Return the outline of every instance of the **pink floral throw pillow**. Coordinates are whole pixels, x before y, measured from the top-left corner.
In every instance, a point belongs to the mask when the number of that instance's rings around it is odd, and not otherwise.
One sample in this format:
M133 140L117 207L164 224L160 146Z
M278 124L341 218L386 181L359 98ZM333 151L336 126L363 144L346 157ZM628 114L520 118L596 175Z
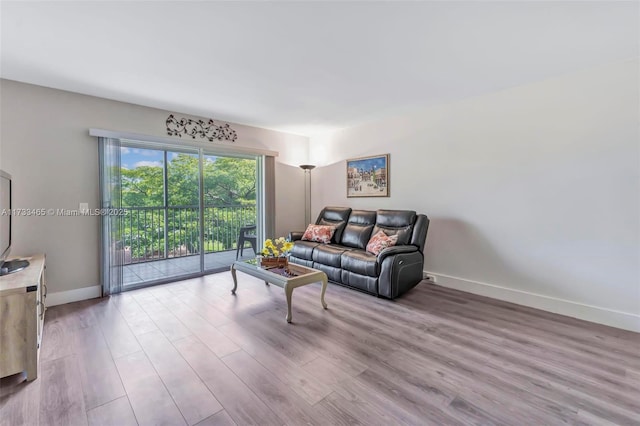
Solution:
M307 228L301 240L318 242L328 244L326 243L330 243L332 237L336 229L334 226L324 225L316 225L310 224Z
M369 241L366 247L366 251L370 252L373 254L377 255L386 248L396 245L398 239L398 235L388 236L381 230L373 236Z

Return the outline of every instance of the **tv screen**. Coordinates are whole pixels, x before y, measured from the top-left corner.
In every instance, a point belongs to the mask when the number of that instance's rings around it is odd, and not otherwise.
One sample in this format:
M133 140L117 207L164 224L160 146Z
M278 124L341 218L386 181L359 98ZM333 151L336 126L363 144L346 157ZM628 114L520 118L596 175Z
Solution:
M0 170L0 266L9 254L11 245L11 217L10 213L11 205L11 176L8 174Z

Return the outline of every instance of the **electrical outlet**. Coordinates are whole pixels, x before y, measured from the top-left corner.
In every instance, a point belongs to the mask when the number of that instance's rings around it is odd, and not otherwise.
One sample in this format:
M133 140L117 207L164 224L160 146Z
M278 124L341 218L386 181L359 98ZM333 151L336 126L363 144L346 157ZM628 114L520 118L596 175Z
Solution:
M432 283L436 283L437 281L435 276L430 274L424 273L423 276L425 280Z

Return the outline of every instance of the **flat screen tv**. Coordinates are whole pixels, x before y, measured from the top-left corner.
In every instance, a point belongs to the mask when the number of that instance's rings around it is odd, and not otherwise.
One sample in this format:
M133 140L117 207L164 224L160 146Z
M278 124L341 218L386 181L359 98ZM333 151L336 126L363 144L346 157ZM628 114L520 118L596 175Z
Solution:
M8 261L7 260L11 250L12 236L12 182L11 175L1 170L0 171L0 275L3 275L19 271L29 266L29 261L19 259Z
M11 244L11 203L11 176L7 173L1 170L0 171L0 268L10 252Z

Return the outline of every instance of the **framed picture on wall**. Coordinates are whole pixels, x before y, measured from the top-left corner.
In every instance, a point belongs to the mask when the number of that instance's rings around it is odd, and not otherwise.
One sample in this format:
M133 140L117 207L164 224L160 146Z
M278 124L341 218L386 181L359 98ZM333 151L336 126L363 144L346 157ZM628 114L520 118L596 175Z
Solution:
M346 160L347 172L347 197L389 197L389 154L351 159Z

